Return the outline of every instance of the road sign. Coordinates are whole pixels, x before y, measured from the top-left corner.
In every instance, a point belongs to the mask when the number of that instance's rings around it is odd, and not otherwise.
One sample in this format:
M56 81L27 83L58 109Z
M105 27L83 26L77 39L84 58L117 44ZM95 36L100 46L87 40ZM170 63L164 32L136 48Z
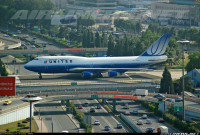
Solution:
M0 96L15 96L15 77L0 77Z
M97 99L98 97L98 95L91 95L91 98Z
M174 105L174 112L182 112L183 108L183 103L181 102L175 102Z
M54 40L56 36L56 35L54 33L52 36Z

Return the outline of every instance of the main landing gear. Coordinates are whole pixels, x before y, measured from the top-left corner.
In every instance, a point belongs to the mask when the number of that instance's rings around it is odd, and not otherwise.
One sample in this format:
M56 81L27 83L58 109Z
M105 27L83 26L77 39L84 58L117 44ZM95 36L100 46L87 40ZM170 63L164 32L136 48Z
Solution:
M42 77L41 73L37 73L39 74L39 79L42 79Z

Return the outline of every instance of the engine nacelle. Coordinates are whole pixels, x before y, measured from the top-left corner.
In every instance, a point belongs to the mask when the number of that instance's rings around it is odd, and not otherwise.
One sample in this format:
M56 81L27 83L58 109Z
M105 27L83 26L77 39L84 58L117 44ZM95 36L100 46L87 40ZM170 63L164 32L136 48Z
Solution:
M93 76L93 73L92 73L88 71L84 71L83 73L82 71L82 77L85 78L89 78Z
M116 77L118 73L119 72L113 71L109 71L108 74L109 77Z

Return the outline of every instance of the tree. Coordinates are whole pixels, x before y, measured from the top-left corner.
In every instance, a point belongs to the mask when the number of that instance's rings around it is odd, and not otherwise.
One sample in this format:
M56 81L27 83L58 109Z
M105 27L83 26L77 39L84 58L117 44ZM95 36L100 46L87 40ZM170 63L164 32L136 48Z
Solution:
M174 89L172 80L170 72L168 70L167 66L166 66L163 73L160 86L161 86L159 92L161 93L165 93L166 92L170 94L174 94Z
M95 47L100 47L101 45L100 39L99 32L96 32L95 35Z
M185 68L187 72L189 72L195 68L198 69L200 68L200 52L194 52L190 54L188 58L191 60L187 63L187 64Z
M183 90L190 92L192 92L193 88L193 82L192 84L190 76L186 76L188 77L184 77L184 87L185 89ZM179 85L181 86L179 86L182 91L182 76L180 79L180 84Z
M107 56L113 55L113 54L114 50L113 52L114 48L114 44L112 35L109 35L108 48L107 52Z
M6 69L4 64L2 62L0 58L0 75L3 76L8 76L8 73Z

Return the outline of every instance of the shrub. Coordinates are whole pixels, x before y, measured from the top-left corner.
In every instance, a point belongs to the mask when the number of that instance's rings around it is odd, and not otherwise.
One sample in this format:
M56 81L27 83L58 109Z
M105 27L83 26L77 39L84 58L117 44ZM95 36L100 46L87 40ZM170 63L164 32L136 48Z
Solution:
M22 123L28 123L28 121L27 120L23 120Z

